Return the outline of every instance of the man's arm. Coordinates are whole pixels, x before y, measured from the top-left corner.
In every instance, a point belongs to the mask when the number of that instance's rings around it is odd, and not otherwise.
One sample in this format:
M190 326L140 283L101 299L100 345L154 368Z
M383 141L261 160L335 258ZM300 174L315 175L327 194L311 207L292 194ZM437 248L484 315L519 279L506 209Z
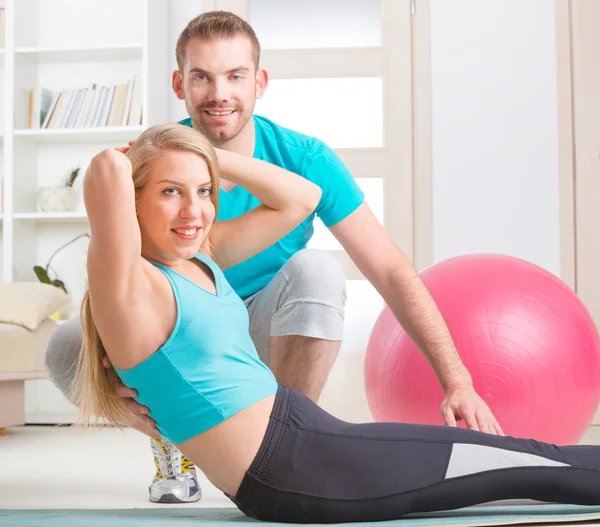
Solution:
M495 434L504 434L486 403L475 392L470 374L461 360L444 319L414 266L390 238L367 205L363 203L354 212L329 228L364 275L381 295L400 323L423 353L433 368L446 394L441 410L447 425L455 426L457 418L463 418L469 428Z

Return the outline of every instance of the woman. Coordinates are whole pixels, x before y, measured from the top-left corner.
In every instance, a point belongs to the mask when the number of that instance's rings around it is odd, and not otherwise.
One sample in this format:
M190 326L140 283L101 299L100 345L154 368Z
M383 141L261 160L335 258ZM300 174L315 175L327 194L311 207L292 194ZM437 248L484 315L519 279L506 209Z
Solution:
M245 514L263 520L307 523L386 520L412 512L457 508L492 500L520 498L583 504L600 504L600 447L563 447L455 428L387 423L351 424L333 418L301 394L278 385L269 369L259 360L249 335L246 307L226 281L221 271L263 250L301 223L319 203L320 189L308 181L265 162L214 149L197 131L176 124L147 129L130 149L109 149L92 159L84 184L84 194L91 230L88 264L89 290L82 309L85 337L77 384L79 405L85 422L100 416L117 425L130 418L120 399L111 395L115 371L125 385L137 391L137 401L149 408L161 434L179 447ZM219 175L245 188L263 204L239 218L216 223ZM105 352L115 369L107 372L101 362Z

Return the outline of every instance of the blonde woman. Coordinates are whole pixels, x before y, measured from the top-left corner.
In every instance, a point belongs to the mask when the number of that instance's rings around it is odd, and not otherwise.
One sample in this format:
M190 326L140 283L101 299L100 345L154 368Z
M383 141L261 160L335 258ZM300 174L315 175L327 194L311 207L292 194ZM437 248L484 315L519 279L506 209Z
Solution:
M318 204L322 191L308 180L264 162L215 149L194 129L174 124L148 129L130 148L106 150L94 157L84 181L84 195L91 228L88 262L89 289L82 311L85 335L75 388L84 423L101 416L120 426L132 418L122 399L113 395L114 374L128 387L137 391L137 401L148 407L161 435L168 439L247 515L261 520L303 523L391 520L410 512L457 508L497 499L520 498L583 504L600 504L600 447L563 447L455 428L387 423L351 424L333 418L301 393L278 385L271 372L259 359L249 334L247 309L224 278L222 270L260 252L300 224ZM250 191L263 204L237 218L216 223L219 176ZM115 370L106 370L101 363L106 352Z

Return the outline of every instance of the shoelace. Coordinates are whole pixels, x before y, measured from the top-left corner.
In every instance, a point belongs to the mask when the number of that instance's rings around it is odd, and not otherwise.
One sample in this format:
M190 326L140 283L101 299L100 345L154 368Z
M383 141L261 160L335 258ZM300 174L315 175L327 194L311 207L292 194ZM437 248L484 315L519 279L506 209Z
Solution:
M158 458L161 471L163 478L170 479L175 479L176 475L181 475L181 466L174 467L174 447L168 440L163 439L152 443L152 448L154 455Z

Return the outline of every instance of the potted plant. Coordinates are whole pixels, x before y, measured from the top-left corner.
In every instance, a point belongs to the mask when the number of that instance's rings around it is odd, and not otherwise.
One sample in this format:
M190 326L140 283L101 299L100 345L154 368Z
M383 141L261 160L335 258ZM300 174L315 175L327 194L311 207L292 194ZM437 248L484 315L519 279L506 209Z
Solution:
M79 194L73 185L79 174L81 167L78 167L71 170L63 186L44 187L40 187L38 191L40 206L43 212L73 212L77 210L79 206Z
M45 267L43 267L36 265L33 269L35 274L40 282L52 285L61 289L68 294L66 287L63 281L59 279L55 270L51 268L51 264L54 257L63 249L77 240L83 237L91 238L88 233L83 233L61 246L52 254ZM68 318L68 313L59 311L50 317L55 319ZM49 274L50 268L56 277L57 278L52 279ZM71 306L67 305L64 309L69 310Z

